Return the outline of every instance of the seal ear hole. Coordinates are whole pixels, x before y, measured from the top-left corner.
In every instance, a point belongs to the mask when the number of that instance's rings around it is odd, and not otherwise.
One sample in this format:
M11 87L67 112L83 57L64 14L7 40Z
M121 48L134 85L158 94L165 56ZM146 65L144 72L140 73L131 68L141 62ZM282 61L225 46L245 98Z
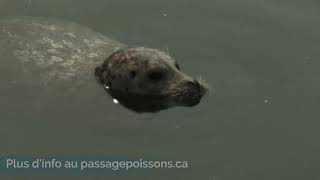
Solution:
M136 71L131 71L130 74L130 78L133 78L131 79L135 78L136 75Z
M147 73L148 80L149 79L152 81L159 81L163 79L164 77L164 76L163 72L159 71L151 71Z

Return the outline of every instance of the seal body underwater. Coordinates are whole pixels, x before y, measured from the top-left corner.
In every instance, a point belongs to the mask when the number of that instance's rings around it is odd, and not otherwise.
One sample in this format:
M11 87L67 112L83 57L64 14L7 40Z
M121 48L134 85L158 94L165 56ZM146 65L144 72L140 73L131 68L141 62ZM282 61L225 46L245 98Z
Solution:
M46 92L51 92L54 94L59 89L63 90L66 94L81 93L82 89L101 86L114 98L118 100L120 104L136 112L155 112L175 106L193 106L199 103L202 97L207 91L204 85L195 80L181 71L177 62L171 57L162 51L150 48L138 47L131 48L90 29L81 25L75 23L45 18L23 17L0 20L0 56L2 60L0 69L1 73L0 79L12 96L12 91L22 92L26 92L35 96L39 93ZM81 97L85 96L89 99L94 95L84 93Z

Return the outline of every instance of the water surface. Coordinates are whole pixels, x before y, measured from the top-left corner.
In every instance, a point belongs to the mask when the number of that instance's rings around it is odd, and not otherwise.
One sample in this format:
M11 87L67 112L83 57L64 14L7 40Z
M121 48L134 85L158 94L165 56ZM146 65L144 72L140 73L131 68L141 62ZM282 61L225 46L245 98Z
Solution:
M79 0L0 0L0 18L15 16L34 16L51 17L78 22L119 41L133 46L137 45L169 50L170 54L180 62L183 70L189 74L203 76L217 93L205 97L200 105L193 108L175 108L156 114L136 114L116 105L106 96L103 102L92 102L92 98L86 96L88 104L82 101L64 102L54 100L45 107L33 102L35 111L31 117L27 107L32 105L22 99L6 99L0 102L2 108L7 108L7 114L1 114L0 134L0 152L32 154L68 154L89 155L96 154L138 156L165 159L181 159L190 161L190 168L186 170L169 170L139 174L99 174L27 175L32 179L125 179L159 179L258 180L270 180L319 179L320 159L319 127L320 83L319 58L320 32L320 2L311 0L304 1L272 0L215 0L169 0L158 1L142 0L95 0L91 1ZM56 106L66 106L65 110L48 117L46 111L54 112ZM25 179L26 175L2 175L4 179ZM93 93L99 90L92 89Z

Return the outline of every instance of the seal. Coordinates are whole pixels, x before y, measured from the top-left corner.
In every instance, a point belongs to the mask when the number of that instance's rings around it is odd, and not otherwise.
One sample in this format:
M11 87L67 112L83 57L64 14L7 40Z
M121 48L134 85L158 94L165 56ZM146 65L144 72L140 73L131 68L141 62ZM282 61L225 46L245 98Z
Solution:
M176 106L194 106L198 104L203 96L208 90L204 84L187 75L181 71L177 61L164 52L156 49L141 47L130 47L109 38L84 26L74 23L52 19L28 17L9 19L0 21L0 44L5 50L0 52L1 57L10 56L17 58L24 72L32 72L28 82L34 83L43 88L49 88L54 91L56 87L75 87L91 84L95 77L98 81L112 97L125 107L136 112L155 112Z
M164 52L154 49L139 47L137 48L127 48L121 49L112 54L103 64L95 69L95 74L100 83L105 87L107 91L123 105L138 112L143 112L145 111L154 112L174 106L193 106L199 103L202 96L206 93L207 89L197 81L180 71L180 68L177 62Z

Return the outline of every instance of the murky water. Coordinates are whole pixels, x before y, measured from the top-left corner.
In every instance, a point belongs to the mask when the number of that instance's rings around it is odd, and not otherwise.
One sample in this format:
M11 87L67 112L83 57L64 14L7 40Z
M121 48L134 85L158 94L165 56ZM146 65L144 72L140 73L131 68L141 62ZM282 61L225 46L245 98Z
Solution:
M12 16L32 16L53 17L77 22L129 45L139 45L169 50L171 55L180 62L184 71L190 74L203 76L217 93L206 96L201 104L193 108L175 108L156 114L136 114L116 105L104 94L92 87L92 94L106 96L104 101L95 102L95 98L90 97L85 94L77 96L73 101L52 99L50 104L45 107L25 96L10 99L3 97L0 104L6 113L1 115L0 138L0 151L8 153L29 154L121 155L165 159L181 159L190 161L190 168L186 170L168 170L142 173L110 174L75 174L1 175L3 179L45 179L165 179L250 180L319 179L320 159L319 125L320 89L319 53L320 41L319 2L310 0L305 1L271 0L218 0L214 1L204 0L165 0L161 1L139 0L95 0L91 1L79 0L0 0L0 18ZM55 112L57 106L61 107Z

